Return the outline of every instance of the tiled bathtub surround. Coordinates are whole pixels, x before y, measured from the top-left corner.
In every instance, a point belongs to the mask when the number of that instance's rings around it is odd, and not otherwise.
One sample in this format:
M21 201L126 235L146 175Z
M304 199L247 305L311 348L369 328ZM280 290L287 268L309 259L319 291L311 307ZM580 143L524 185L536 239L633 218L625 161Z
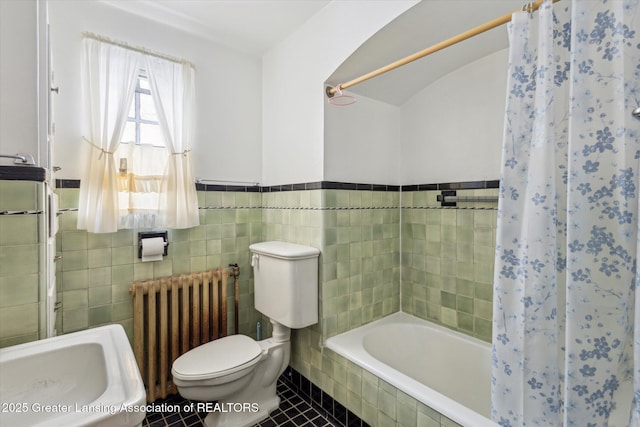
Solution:
M436 198L441 190L403 191L402 196L402 311L446 326L487 341L491 342L492 292L497 203L458 203L460 209L442 208ZM497 196L498 188L482 189L457 190L457 196Z

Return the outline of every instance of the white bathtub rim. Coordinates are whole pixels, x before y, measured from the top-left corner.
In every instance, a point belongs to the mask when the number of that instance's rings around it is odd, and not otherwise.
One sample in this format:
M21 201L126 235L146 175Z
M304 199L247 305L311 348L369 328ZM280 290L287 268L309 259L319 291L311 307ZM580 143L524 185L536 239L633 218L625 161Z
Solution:
M395 323L406 323L434 329L446 334L451 335L469 342L475 345L490 346L488 343L411 315L403 312L397 312L380 319L325 340L324 346L361 367L417 400L457 423L467 427L495 427L499 425L486 417L410 377L376 359L364 349L362 341L365 331L377 326ZM359 336L359 341L352 340L354 335ZM429 389L429 396L425 396L424 390ZM344 351L345 346L351 351Z

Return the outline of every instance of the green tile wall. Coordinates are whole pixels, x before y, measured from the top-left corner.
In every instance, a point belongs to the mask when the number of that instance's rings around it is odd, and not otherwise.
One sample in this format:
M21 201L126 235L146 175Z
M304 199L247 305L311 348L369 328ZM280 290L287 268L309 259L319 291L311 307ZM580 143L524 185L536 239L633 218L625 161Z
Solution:
M27 211L17 215L0 215L0 347L36 340L44 334L43 305L39 300L39 292L46 278L41 272L43 268L45 237L45 215L39 212L43 209L44 199L44 183L29 181L1 181L0 183L0 211Z
M255 324L258 315L253 306L253 292L248 245L263 240L262 233L261 193L211 192L198 192L201 225L186 230L168 230L169 240L168 254L162 261L142 263L137 257L137 232L142 230L121 230L115 233L96 234L76 229L77 211L67 211L60 218L60 229L57 238L57 252L63 256L57 267L58 300L62 302L62 310L57 313L57 328L60 333L66 333L111 323L122 324L130 337L132 336L132 300L128 290L133 280L143 280L185 273L202 271L238 262L241 270L240 280L239 313L240 333L255 336ZM62 189L56 190L60 197L60 208L77 208L79 189ZM229 318L234 316L231 296Z
M497 203L458 204L460 208L471 207L475 209L449 209L440 207L436 197L439 191L413 191L402 193L402 311L440 324L487 341L491 342L492 302L492 292ZM498 194L498 189L458 190L458 196L489 196Z
M322 369L322 342L327 338L399 310L400 292L399 246L400 228L399 192L333 190L310 190L285 192L263 193L263 223L265 240L284 240L319 248L321 252L319 263L319 304L320 322L310 327L292 331L292 347L291 366L318 385L329 384L331 380ZM267 319L262 319L263 328L268 336L270 329Z
M439 209L435 191L398 192L335 190L309 190L264 193L224 192L198 192L201 225L190 230L169 230L169 255L162 262L142 263L137 258L137 230L124 230L109 234L94 234L76 229L77 214L71 210L61 216L56 248L63 258L57 265L58 295L64 306L58 316L58 331L64 333L115 322L122 324L131 336L132 306L128 289L132 281L208 269L238 261L241 269L240 332L256 337L256 322L261 321L263 339L272 333L269 321L253 309L253 278L248 247L251 243L268 240L283 240L320 248L319 304L320 322L310 327L292 331L291 366L372 426L452 426L456 424L321 345L326 338L400 310L486 340L491 338L491 291L496 214L493 205L472 205L488 209ZM0 331L0 346L38 337L38 268L20 264L20 279L29 285L16 289L12 278L3 273L0 277L0 326L5 318L19 325L19 331ZM40 250L37 235L17 233L13 230L32 227L40 218L7 219L0 217L0 256L21 251L32 255ZM58 189L62 208L77 208L79 189ZM0 185L0 196L16 199L16 209L26 209L23 191ZM463 190L458 195L496 195L498 190Z
M325 259L323 229L324 220L323 203L323 194L325 190L311 190L309 191L299 191L263 193L263 214L264 240L282 240L314 247L320 249L319 270L319 316L322 317L323 305L323 277L324 273L321 267ZM310 361L313 354L319 354L322 337L321 322L317 324L303 329L292 330L292 351L290 364L298 366L299 371L304 371L308 374L310 370ZM271 325L267 318L262 315L261 322L264 338L271 335Z

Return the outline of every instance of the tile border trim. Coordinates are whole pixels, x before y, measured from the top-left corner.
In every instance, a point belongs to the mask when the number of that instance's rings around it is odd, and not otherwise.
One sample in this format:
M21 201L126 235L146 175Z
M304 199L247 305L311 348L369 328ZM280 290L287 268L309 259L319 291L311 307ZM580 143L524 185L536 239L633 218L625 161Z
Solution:
M361 183L352 183L329 181L323 181L282 185L268 186L248 186L226 185L216 185L196 183L196 191L202 191L238 192L261 193L268 193L294 191L319 190L319 189L330 190L373 191L396 192L423 191L448 190L479 189L499 188L499 180L490 180L488 181L474 181L447 183L402 185L365 184ZM56 188L80 188L80 180L75 179L56 179Z

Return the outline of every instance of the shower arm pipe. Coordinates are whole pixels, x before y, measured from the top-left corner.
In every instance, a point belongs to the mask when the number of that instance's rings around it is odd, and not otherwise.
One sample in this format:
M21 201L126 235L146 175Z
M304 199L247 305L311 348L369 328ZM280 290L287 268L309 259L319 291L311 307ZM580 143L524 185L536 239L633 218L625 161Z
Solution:
M340 90L346 89L373 78L388 72L451 46L504 24L510 22L513 14L522 11L526 11L531 13L537 10L543 2L543 0L539 0L532 3L527 4L520 9L506 14L457 35L413 54L356 78L344 83L339 84L334 87L326 87L326 95L331 98ZM553 4L561 0L552 0Z

